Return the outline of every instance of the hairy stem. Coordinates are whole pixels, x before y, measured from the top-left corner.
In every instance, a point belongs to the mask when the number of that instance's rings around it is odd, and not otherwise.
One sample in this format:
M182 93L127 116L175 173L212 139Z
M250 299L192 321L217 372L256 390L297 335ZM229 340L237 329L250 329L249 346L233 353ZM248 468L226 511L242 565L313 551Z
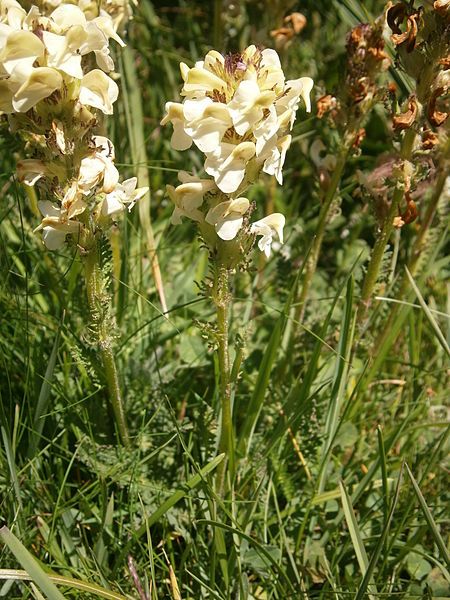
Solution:
M111 325L108 317L109 305L105 311L105 300L106 296L103 287L103 280L101 268L98 241L96 237L92 236L91 243L87 247L83 259L88 302L93 331L95 332L98 349L102 362L104 375L106 382L110 399L121 441L126 447L130 443L123 402L120 387L117 368L112 347Z
M218 357L220 376L221 430L219 444L219 453L226 453L226 459L219 465L217 473L217 490L220 495L224 495L227 466L232 477L234 470L234 443L231 398L231 381L229 347L229 315L230 303L229 280L229 269L224 266L218 266L216 270L213 294L213 300L216 307L217 329Z

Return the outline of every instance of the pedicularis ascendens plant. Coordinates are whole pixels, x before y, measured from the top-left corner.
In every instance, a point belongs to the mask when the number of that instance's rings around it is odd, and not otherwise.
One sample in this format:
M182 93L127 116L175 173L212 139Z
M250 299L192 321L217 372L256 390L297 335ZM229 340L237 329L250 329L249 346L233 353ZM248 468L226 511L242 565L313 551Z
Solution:
M184 83L181 94L184 98L182 103L168 102L162 124L173 123L172 147L178 150L189 149L193 143L205 154L204 169L209 178L201 178L183 171L178 176L182 184L177 187L167 186L168 193L175 206L171 223L179 224L183 216L197 222L200 234L208 248L213 278L210 286L206 286L216 307L217 321L215 334L221 377L221 427L219 450L227 455L231 480L234 472L234 448L231 397L231 371L228 347L229 328L228 324L230 303L229 276L236 269L246 264L247 256L257 237L259 249L269 256L274 235L282 242L285 219L281 213L274 213L251 223L251 214L255 208L243 194L250 185L258 180L262 172L272 175L282 184L282 170L286 154L292 140L290 133L301 98L310 112L310 93L314 82L308 77L286 81L277 53L271 49L260 50L252 44L241 53L224 56L213 50L191 68L181 62L181 73ZM218 490L223 493L225 481L225 461L218 474Z
M109 43L112 38L120 46L125 46L116 29L129 15L128 3L120 1L66 3L55 1L33 5L28 12L16 0L0 0L0 111L6 115L11 130L20 135L25 142L26 159L19 161L17 168L19 181L38 188L39 198L38 206L43 218L38 228L48 249L57 250L67 243L77 248L84 264L90 313L105 376L122 440L127 443L128 435L112 346L114 323L110 311L104 308L109 302L100 262L99 241L106 234L117 215L126 209L130 210L138 199L144 195L148 188L136 189L136 177L120 182L112 142L104 136L95 134L99 127L99 114L111 115L119 92L117 84L107 73L113 71L114 63L110 55Z

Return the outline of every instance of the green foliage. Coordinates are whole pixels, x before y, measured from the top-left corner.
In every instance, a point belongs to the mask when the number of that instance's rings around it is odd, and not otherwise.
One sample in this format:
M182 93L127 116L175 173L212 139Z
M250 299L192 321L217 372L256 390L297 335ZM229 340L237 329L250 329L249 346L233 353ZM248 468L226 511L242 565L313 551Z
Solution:
M202 168L195 149L181 154L170 149L170 131L159 126L166 100L175 99L180 86L179 61L194 62L213 46L226 52L254 42L272 46L271 30L281 26L283 16L294 9L304 11L308 25L280 55L288 78L309 74L316 79L316 98L342 86L346 34L361 19L369 21L382 12L385 2L333 1L166 2L145 0L139 3L128 31L129 52L121 58L121 95L109 126L124 176L140 170L152 189L145 221L134 210L101 247L102 261L108 265L105 284L114 299L115 349L132 441L129 449L117 446L114 424L87 323L89 314L80 263L70 250L48 253L32 230L39 224L31 202L13 175L21 147L1 123L0 226L0 367L0 513L9 530L2 529L0 597L15 599L38 597L58 598L56 584L65 598L140 598L136 575L149 599L177 598L175 580L183 599L376 598L447 598L450 583L446 549L446 494L448 339L448 260L444 253L446 226L445 194L441 194L417 262L413 261L418 228L409 224L385 254L377 295L363 328L354 324L360 289L378 223L374 202L364 197L357 182L357 170L374 171L379 156L394 150L388 114L384 109L370 113L362 148L347 158L335 207L325 235L303 321L295 324L296 300L305 262L317 229L320 204L319 174L309 153L311 142L320 137L332 154L338 151L337 132L326 122L300 112L285 170L285 185L277 189L266 179L251 192L261 214L271 206L287 215L286 244L267 261L255 251L250 271L235 275L230 339L238 338L232 358L237 472L230 497L222 499L215 493L214 474L219 465L219 374L214 352L203 337L214 337L213 310L201 290L208 275L207 255L190 222L174 228L169 223L172 208L163 190L187 164ZM164 316L152 270L150 247L155 242L169 311ZM419 207L422 218L439 184L430 182ZM388 77L401 82L400 93L407 95L407 75L394 67ZM404 268L413 264L410 286ZM153 242L144 226L151 221Z

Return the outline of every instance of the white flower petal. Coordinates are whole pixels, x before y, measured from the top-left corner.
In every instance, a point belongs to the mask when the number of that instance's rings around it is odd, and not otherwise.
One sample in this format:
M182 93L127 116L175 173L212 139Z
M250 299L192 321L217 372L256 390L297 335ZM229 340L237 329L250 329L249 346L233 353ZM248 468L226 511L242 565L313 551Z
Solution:
M270 255L274 232L276 233L281 243L283 243L283 230L285 223L285 217L280 213L274 213L262 219L251 224L250 232L258 236L262 236L258 243L259 249L265 253L268 258Z
M14 95L13 102L13 108L18 112L26 112L41 100L51 95L56 90L62 86L62 77L60 73L54 69L46 67L39 67L33 69L28 77Z

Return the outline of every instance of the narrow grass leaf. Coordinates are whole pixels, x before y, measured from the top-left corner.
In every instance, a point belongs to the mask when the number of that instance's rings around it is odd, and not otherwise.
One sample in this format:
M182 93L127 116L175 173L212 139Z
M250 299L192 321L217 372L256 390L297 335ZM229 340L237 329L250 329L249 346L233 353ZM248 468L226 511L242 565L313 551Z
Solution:
M441 556L445 561L448 568L450 565L450 557L444 541L441 536L436 524L421 491L418 484L413 475L408 465L406 465L406 469L413 486L414 491L419 501L419 503L425 518L430 529L436 544L438 546Z
M64 600L64 596L59 591L55 585L33 556L10 530L5 526L0 529L0 537L2 540L31 578L47 596L48 600Z
M262 360L254 390L250 402L246 411L246 417L239 436L238 451L244 454L250 445L250 441L261 411L268 386L273 365L279 349L283 332L291 307L294 298L294 294L297 287L298 274L291 288L283 310L278 319L272 332Z
M33 421L33 429L31 436L28 452L28 458L30 459L34 457L42 434L45 423L45 417L50 399L50 395L54 370L56 362L59 345L60 335L62 323L58 329L41 387L37 403Z
M354 512L350 497L342 481L340 481L339 484L344 514L347 525L355 552L363 576L366 574L369 562L362 537ZM372 581L368 588L368 597L372 600L376 600L377 590Z
M403 476L403 465L402 465L398 479L396 489L387 520L385 524L382 532L378 540L364 576L354 600L363 600L366 596L366 592L368 589L374 571L387 537L400 494L400 489Z
M52 582L72 589L76 589L109 600L128 600L132 597L127 596L102 588L95 584L67 577L51 574L53 575L48 574L48 579ZM7 569L0 569L0 580L30 581L32 578L28 572L23 570Z
M450 348L447 343L447 342L431 312L422 295L412 276L407 267L404 267L409 281L416 295L419 302L422 307L427 318L432 328L433 329L440 344L448 356L450 357Z
M193 489L203 482L205 477L210 473L223 461L225 455L223 452L212 460L195 475L184 484L184 487L175 492L153 513L146 519L144 524L135 532L135 536L140 537L145 533L146 529L154 524L178 502L188 494Z

